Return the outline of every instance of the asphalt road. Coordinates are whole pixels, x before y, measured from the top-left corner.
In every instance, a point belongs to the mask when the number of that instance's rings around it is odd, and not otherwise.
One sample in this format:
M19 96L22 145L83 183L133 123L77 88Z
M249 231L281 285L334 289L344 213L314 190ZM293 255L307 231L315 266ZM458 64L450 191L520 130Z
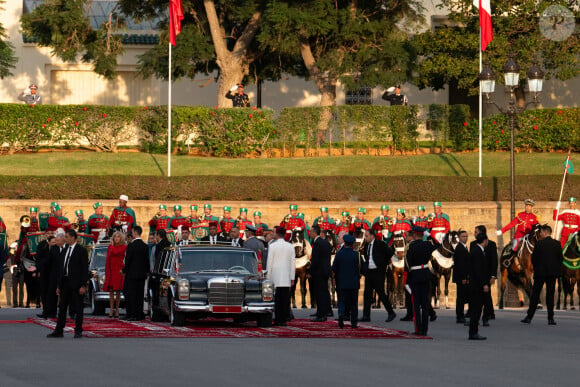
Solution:
M491 327L480 328L480 333L488 337L487 341L477 342L467 340L467 327L455 324L454 310L438 310L438 320L430 325L429 333L434 340L290 339L241 339L219 338L189 339L89 339L74 340L69 333L64 339L45 339L49 330L34 324L2 323L7 320L24 320L38 312L34 309L17 309L1 308L0 313L0 386L250 386L394 386L443 386L456 385L479 386L578 386L580 382L577 369L580 353L580 311L556 311L557 326L547 326L546 311L538 311L531 325L523 325L519 321L524 315L523 309L496 311L497 320L491 321ZM412 330L412 323L396 321L385 324L386 312L372 311L373 324L404 330ZM296 310L295 317L306 318L311 310Z

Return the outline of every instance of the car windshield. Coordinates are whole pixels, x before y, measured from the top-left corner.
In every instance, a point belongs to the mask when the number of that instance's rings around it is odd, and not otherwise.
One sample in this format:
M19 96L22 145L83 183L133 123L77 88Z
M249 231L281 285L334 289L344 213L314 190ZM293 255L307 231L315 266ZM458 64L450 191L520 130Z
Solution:
M181 273L188 272L230 271L245 274L258 274L258 265L256 257L252 251L234 250L181 250L181 265L179 270Z
M92 268L90 269L96 270L105 268L106 262L107 246L103 246L105 247L95 247L93 253L90 267Z

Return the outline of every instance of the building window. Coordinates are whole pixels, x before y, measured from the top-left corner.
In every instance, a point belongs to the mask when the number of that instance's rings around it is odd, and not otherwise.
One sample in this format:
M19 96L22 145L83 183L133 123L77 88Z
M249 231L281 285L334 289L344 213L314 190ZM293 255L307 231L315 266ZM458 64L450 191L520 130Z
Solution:
M345 105L372 105L372 89L369 87L362 87L355 90L347 90L345 97Z

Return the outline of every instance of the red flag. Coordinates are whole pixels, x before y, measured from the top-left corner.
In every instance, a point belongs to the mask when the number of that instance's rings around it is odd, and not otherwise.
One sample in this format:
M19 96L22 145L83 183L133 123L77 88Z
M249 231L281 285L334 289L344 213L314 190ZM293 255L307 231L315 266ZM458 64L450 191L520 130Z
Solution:
M490 0L473 0L473 4L479 10L479 14L481 39L481 50L485 52L487 45L493 40L493 34L491 18L491 11Z
M184 18L181 0L169 0L169 41L174 47L176 44L176 37L181 31L181 22Z

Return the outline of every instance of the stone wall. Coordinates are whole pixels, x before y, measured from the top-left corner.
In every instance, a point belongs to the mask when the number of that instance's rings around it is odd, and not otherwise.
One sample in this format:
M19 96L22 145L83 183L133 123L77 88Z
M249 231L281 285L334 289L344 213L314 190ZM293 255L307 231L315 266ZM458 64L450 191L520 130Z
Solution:
M451 222L452 229L456 230L461 229L467 230L472 241L474 226L482 224L487 227L490 240L495 240L500 248L509 241L509 234L498 238L494 231L510 222L510 202L463 202L447 203L443 202L443 211L449 215ZM260 210L263 214L263 221L271 226L279 223L288 212L288 202L254 202L212 201L213 215L220 216L224 205L232 205L232 216L237 217L240 207L248 208L250 215L253 211ZM37 206L40 212L49 212L50 201L18 200L0 200L0 214L7 226L9 241L13 241L18 238L19 228L18 223L20 216L27 213L30 206ZM324 202L333 218L338 218L341 211L347 210L352 214L356 213L358 207L365 207L367 211L367 217L371 222L379 214L380 202ZM129 201L129 206L135 210L138 224L145 226L149 219L155 215L159 202L145 201ZM92 205L96 200L57 200L63 208L63 213L73 222L75 209L84 209L86 219L93 212ZM320 202L298 202L300 212L306 213L306 223L310 224L319 214ZM535 208L535 212L539 217L541 222L547 222L553 225L552 214L554 203L548 202L538 202ZM416 205L425 205L430 211L430 203L405 202L406 203L388 203L391 209L391 214L395 213L395 208L405 208L409 217L417 214ZM169 208L175 204L181 204L184 209L184 214L188 214L189 204L199 204L200 212L204 202L200 201L193 201L192 203L180 202L164 202ZM517 306L517 296L513 288L508 287L507 306ZM101 200L104 206L104 213L108 215L117 204L116 200ZM455 294L455 285L450 283L450 306L454 306ZM523 210L523 203L517 203L516 211ZM493 293L495 300L499 290L494 286Z

